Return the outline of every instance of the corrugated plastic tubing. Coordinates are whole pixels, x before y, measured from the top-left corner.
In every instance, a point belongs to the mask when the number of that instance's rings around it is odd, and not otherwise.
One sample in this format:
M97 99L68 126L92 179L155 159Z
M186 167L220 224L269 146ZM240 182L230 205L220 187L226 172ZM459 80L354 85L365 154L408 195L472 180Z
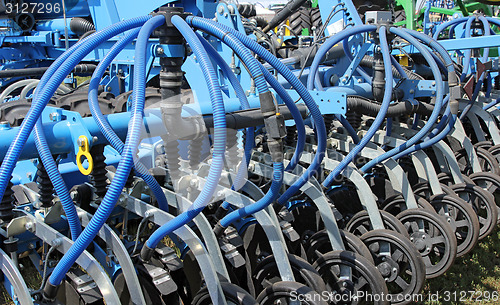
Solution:
M92 76L89 85L88 93L89 107L92 115L101 132L112 146L121 154L123 152L124 144L112 128L101 111L98 100L98 89L100 81L107 68L124 47L128 45L132 40L136 38L140 30L141 29L134 29L129 32L116 43L112 47L98 65ZM134 158L134 166L139 177L143 179L152 191L158 203L159 208L167 212L169 208L165 195L157 181L152 176L145 167L139 160Z
M87 54L101 43L118 34L125 31L140 26L152 16L144 16L123 21L99 31L76 44L58 57L43 76L39 83L40 88L45 87L49 80L52 80L45 90L37 90L33 99L31 107L22 123L16 136L12 142L6 154L0 167L0 198L2 198L14 168L19 158L21 152L38 118L52 96L64 78L68 75L75 65L79 63Z
M170 19L172 23L184 37L189 44L198 60L208 86L213 110L214 126L213 156L211 165L204 188L188 210L179 215L153 232L145 244L153 250L163 237L171 233L189 222L193 219L201 212L211 199L220 179L221 173L224 167L224 154L226 147L226 129L225 112L223 100L217 75L206 52L197 36L184 20L178 16L174 16Z
M293 185L289 187L283 195L278 199L278 203L283 204L292 196L297 193L300 188L316 173L321 164L325 154L326 148L326 130L323 118L321 112L309 92L305 87L286 66L264 48L254 41L249 38L245 35L235 30L207 19L191 16L187 16L186 22L196 28L211 26L217 27L221 29L225 32L233 34L239 40L248 48L262 58L281 74L299 94L308 108L313 119L317 134L318 143L317 152L312 163L303 174Z
M348 165L361 150L366 146L383 122L391 101L393 81L392 68L390 58L389 48L387 42L386 26L381 26L379 30L380 46L384 62L385 76L385 86L384 95L380 111L377 115L372 125L360 141L326 178L322 184L327 188ZM317 71L322 54L327 52L331 46L335 45L337 40L343 39L346 37L336 37L339 33L331 38L329 43L324 45L325 48L320 52L318 51L314 61L310 71L314 73L309 75L308 82L308 86L313 86L313 78ZM373 26L359 26L361 27L351 28L340 33L351 36L357 34L368 31L373 31L375 27ZM315 60L317 64L313 64Z
M424 127L420 130L411 138L401 145L371 160L361 168L361 172L366 172L377 164L405 150L419 141L432 129L439 116L443 103L443 83L440 71L436 63L427 48L411 35L402 29L393 28L389 30L395 34L406 40L417 48L421 53L429 64L430 67L433 73L436 84L436 101L434 109Z
M114 177L105 196L96 212L85 229L55 267L49 279L51 285L58 286L64 278L69 269L92 241L113 210L126 182L133 165L133 159L140 141L140 133L143 122L143 113L145 102L145 97L146 55L149 37L155 28L165 23L165 18L162 16L156 16L147 21L141 29L136 44L134 74L134 85L133 100L131 118L122 157L119 163Z

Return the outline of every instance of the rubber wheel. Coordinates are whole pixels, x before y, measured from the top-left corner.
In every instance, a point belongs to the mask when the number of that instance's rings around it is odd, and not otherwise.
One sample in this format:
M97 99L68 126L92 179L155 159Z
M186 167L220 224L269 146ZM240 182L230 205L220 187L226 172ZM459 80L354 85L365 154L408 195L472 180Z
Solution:
M481 148L477 148L476 153L479 160L480 165L483 172L491 172L495 174L500 175L500 168L499 164L497 160L491 153L486 150ZM463 174L468 176L475 172L474 171L467 157L467 154L465 148L463 148L455 152L455 156Z
M313 7L315 8L311 8L309 12L310 16L310 21L311 27L315 27L317 31L318 29L319 31L322 25L321 13L319 7Z
M259 27L263 29L264 28L268 25L268 24L267 20L262 17L258 16L253 18L253 20L254 18L257 24L257 27Z
M450 186L456 183L455 182L453 178L451 173L439 173L438 176L439 182L443 185L445 185L449 190L449 186ZM464 182L468 184L474 184L473 180L468 177L470 176L464 175L463 174L461 175ZM453 195L453 191L448 191L443 188L444 189L442 190L451 195Z
M246 291L240 287L236 285L230 283L224 282L220 282L221 287L224 295L228 304L254 305L258 304L256 300ZM205 286L196 294L191 303L193 305L209 305L214 304L211 298L207 287ZM150 304L156 304L154 303L147 303Z
M291 29L292 29L294 33L300 36L302 34L302 30L305 29L310 29L311 27L310 19L308 10L304 8L300 8L300 9L291 14L289 18L289 25Z
M305 246L307 258L310 263L314 262L320 257L329 252L333 250L330 240L327 233L325 229L324 229L317 232L310 237L307 241ZM370 252L364 243L358 237L351 233L344 230L339 230L345 250L355 253L364 257L373 264L374 263Z
M500 144L498 145L492 146L492 147L488 149L488 152L494 156L497 160L500 164Z
M430 203L438 214L446 220L450 225L455 234L457 242L457 257L463 256L471 251L477 243L479 235L480 229L479 221L477 215L471 205L455 195L441 194L431 197Z
M360 236L372 230L373 230L369 216L367 211L360 211L353 216L346 226L345 230L357 236ZM384 228L397 232L408 238L409 238L408 232L402 223L394 216L385 211L380 211L381 216L384 224Z
M498 217L498 212L493 195L489 194L481 188L475 185L461 183L463 184L456 184L449 187L462 199L472 205L478 217L480 226L479 241L487 236L492 232L496 225Z
M256 301L261 305L290 304L291 302L296 303L297 300L300 300L300 304L311 305L327 305L327 303L322 295L310 288L302 284L295 282L282 281L273 284L260 293Z
M383 278L377 268L364 257L348 251L331 251L319 258L313 265L325 281L329 292L335 293L330 298L330 304L362 304L369 302L365 299L355 299L356 296L365 295L372 295L385 296L389 293ZM341 265L350 268L351 272L349 279L345 279L341 274ZM382 305L389 304L388 300L384 298L380 298L379 300L370 304ZM340 302L343 297L356 302ZM339 295L336 299L335 295Z
M382 204L382 209L387 212L395 216L401 212L407 209L407 205L405 200L402 195L395 195L385 200ZM418 208L424 209L428 211L434 211L432 205L425 199L423 197L415 196L415 200L417 201Z
M430 198L434 195L435 195L432 191L428 182L424 182L426 183L420 183L416 185L413 189L415 195L423 198L430 202ZM449 187L449 186L443 183L440 183L440 187L442 192L449 195L456 196L456 195Z
M497 209L500 209L500 177L492 173L481 172L479 173L475 173L470 175L469 177L475 184L494 196L496 205L497 205ZM500 212L497 220L497 224L500 223Z
M406 14L405 10L398 10L394 12L394 23L399 23L397 22L405 21L406 19ZM403 27L406 27L406 24L404 24Z
M457 249L457 241L454 232L448 223L446 222L434 212L430 212L422 209L410 209L402 212L396 216L406 227L410 235L410 240L418 250L422 257L426 267L426 278L434 278L443 274L451 267L456 257Z
M325 284L315 269L305 260L292 254L288 254L288 259L293 272L294 277L296 281L305 285L320 293L327 290ZM255 287L255 290L256 296L269 285L281 281L281 278L273 255L270 255L261 261L256 267L253 273L253 279Z
M425 265L420 254L413 244L401 234L388 230L374 230L364 234L360 239L369 247L376 266L384 279L386 283L391 300L404 300L400 302L394 302L391 304L409 304L410 302L404 301L406 296L420 293L424 285L426 272Z
M487 150L489 150L493 145L491 141L480 141L482 142L475 143L474 146L476 148L481 148Z

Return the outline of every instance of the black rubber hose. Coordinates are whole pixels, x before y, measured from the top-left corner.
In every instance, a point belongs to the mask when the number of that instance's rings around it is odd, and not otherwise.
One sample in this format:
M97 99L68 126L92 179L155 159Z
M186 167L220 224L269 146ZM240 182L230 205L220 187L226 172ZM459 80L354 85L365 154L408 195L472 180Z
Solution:
M252 108L252 109L236 111L231 113L226 113L226 124L227 128L236 129L241 129L249 127L256 127L264 124L264 117L260 108ZM292 115L288 109L285 105L279 105L279 113L283 116L285 120L292 119ZM213 128L213 115L205 115L203 119L207 128ZM307 118L307 109L304 104L297 104L298 109L303 118Z
M371 69L373 65L374 59L372 56L365 55L361 61L360 64L361 66L366 67ZM409 79L418 80L423 80L424 78L410 70L404 67L402 67L408 76ZM391 66L394 78L403 78L394 66Z
M92 21L84 18L79 17L75 17L71 19L70 24L70 30L74 33L80 36L90 31L95 30L95 27Z
M396 117L401 115L408 114L417 113L421 115L427 116L431 114L434 108L432 105L424 103L418 102L418 104L413 104L409 101L404 101L400 102L397 102L390 105L386 117ZM370 116L376 116L381 108L381 104L363 97L357 96L347 96L347 107L348 111L353 111L357 113L361 113Z
M0 71L0 78L23 77L35 77L43 75L48 69L48 67L38 67L36 68L10 69ZM93 73L97 66L93 64L80 64L74 67L73 72L79 74L86 75L90 75Z
M299 7L303 5L307 0L293 0L289 2L288 2L286 6L275 15L269 23L263 30L264 34L285 20L294 12L299 9Z

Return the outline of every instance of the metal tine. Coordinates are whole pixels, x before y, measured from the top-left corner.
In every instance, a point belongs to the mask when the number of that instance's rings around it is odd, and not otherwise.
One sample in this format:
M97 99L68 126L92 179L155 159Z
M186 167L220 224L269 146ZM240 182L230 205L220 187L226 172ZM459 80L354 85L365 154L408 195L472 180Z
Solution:
M198 237L194 231L186 225L173 232L175 235L187 244L192 251L199 265L207 286L209 293L214 304L227 305L217 272L215 269L213 261L204 244ZM127 210L141 217L150 216L151 222L152 222L160 226L175 218L175 216L168 213L147 203L122 192L121 197L119 201L121 206ZM112 172L108 172L108 177L112 178L115 174Z
M136 304L144 304L145 302L144 296L135 269L128 253L120 239L112 229L106 224L98 232L99 236L113 252L117 258L124 275L127 286L131 293L130 294L131 300ZM76 207L79 217L82 222L82 226L87 226L92 215L79 207ZM38 198L40 194L22 184L23 189L34 198ZM89 184L92 189L94 187Z
M110 279L107 274L96 259L88 252L85 250L75 262L82 267L89 275L92 278L99 289L104 299L107 304L120 304L118 295ZM44 222L38 219L33 215L23 210L17 210L27 218L27 222L32 224L32 233L34 234L44 242L50 244L58 238L62 243L55 249L63 254L67 253L74 242Z
M277 258L283 258L288 256L288 250L285 243L285 240L280 229L265 210L261 210L253 215L257 221L262 227L269 241L273 255ZM215 192L218 195L213 199L218 200L225 200L229 202L233 205L239 208L255 203L254 200L219 183L219 184ZM290 263L287 259L275 259L282 281L294 281L293 272ZM199 183L197 184L198 190L202 189L206 181L204 177L197 176ZM227 186L228 181L226 183Z
M318 188L313 181L319 184L315 178L313 178L306 182L300 190L309 197L316 206L320 214L331 243L334 250L345 250L340 233L332 207L328 199L322 191L321 188ZM263 176L268 179L272 177L272 168L268 165L256 162L257 161L251 161L250 169L255 174ZM284 183L289 186L293 184L300 176L300 172L296 173L291 173L285 172L284 179ZM266 155L260 152L258 154Z
M12 292L17 296L18 300L21 304L33 305L33 301L26 283L19 270L12 260L10 256L1 249L0 250L0 269L5 277L4 281L7 280L13 288Z

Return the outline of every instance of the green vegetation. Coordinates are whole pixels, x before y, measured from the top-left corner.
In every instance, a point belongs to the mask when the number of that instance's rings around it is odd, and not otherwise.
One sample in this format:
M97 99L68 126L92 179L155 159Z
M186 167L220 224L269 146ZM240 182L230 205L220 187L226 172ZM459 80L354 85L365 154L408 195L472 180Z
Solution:
M493 233L478 243L472 252L461 258L457 258L454 264L446 274L435 279L427 280L424 295L425 305L451 304L463 305L496 304L500 304L500 230L497 228ZM442 299L439 301L429 301L429 294L437 294L443 297L449 293L450 297L448 301ZM488 295L496 297L486 301ZM453 294L456 291L456 301Z

